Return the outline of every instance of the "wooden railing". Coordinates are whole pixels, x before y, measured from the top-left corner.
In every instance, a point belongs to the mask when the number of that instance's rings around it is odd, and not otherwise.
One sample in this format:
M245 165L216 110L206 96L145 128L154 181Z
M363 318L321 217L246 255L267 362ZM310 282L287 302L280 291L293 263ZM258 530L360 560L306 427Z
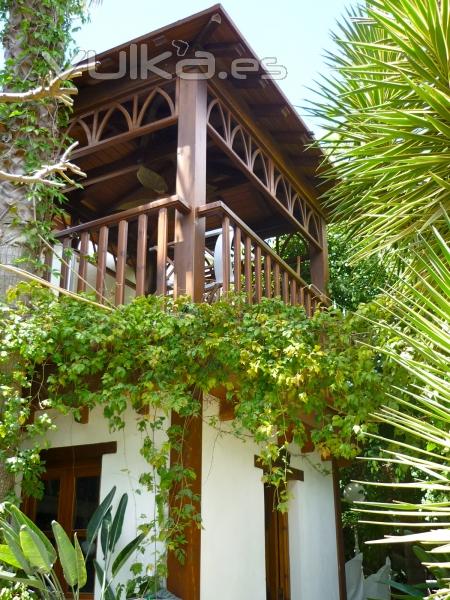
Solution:
M221 225L222 248L221 257L222 280L220 293L226 293L233 289L236 293L244 292L249 303L259 303L262 297L281 297L285 303L304 306L307 314L312 315L317 308L328 304L327 299L317 288L308 284L285 262L279 257L273 249L258 236L235 214L222 202L216 202L197 208L198 217L216 217ZM231 234L234 238L231 244Z
M62 288L77 292L94 291L99 302L119 305L130 301L136 296L149 294L174 295L175 246L175 211L186 214L190 212L190 208L179 196L171 196L128 210L56 232L55 237L59 246L48 254L49 277ZM327 304L327 298L316 288L308 284L265 242L222 202L213 202L197 209L197 216L206 220L205 247L205 300L210 302L231 291L245 294L249 303L259 303L263 297L279 297L286 303L304 306L308 315L313 314L316 309Z
M168 266L172 260L168 253L174 244L169 240L169 212L177 210L182 213L188 213L191 209L179 196L172 196L145 204L141 206L76 226L55 233L55 237L62 246L60 258L55 260L54 253L48 253L46 261L50 269L53 262L60 274L59 284L61 288L79 292L95 291L98 302L108 302L118 305L126 302L125 293L126 289L133 297L149 293L148 277L149 267L148 261L152 250L156 253L153 268L156 278L154 291L159 294L166 295L168 285ZM111 284L111 290L104 289L107 281ZM148 247L151 240L155 242L153 247Z

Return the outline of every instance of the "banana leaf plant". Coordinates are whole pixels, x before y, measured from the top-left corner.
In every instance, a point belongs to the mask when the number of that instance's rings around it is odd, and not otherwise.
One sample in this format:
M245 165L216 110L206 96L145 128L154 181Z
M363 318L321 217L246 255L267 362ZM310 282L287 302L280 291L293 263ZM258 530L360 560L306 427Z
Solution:
M100 537L103 556L103 567L94 558L94 564L100 587L99 599L116 600L113 584L116 577L128 559L138 548L145 536L140 533L115 556L115 549L121 535L128 498L127 493L122 496L113 515L112 503L116 490L115 486L97 508L88 524L84 552L75 532L72 542L60 524L55 521L51 522L55 542L54 546L45 534L21 511L12 503L5 503L0 514L0 533L4 543L0 544L0 562L8 567L0 567L0 581L24 584L44 600L65 600L67 596L55 571L55 564L59 561L64 579L74 600L78 600L87 581L86 560L95 544L96 540Z

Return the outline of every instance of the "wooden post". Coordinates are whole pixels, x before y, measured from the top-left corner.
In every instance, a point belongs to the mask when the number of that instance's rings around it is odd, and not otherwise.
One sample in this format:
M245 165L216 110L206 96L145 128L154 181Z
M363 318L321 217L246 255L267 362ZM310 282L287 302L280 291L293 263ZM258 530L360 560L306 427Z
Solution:
M175 224L175 268L174 291L175 297L188 294L194 302L202 302L204 293L204 265L205 219L197 217L196 208L206 203L207 93L207 81L198 79L177 79L177 89L179 113L178 126L177 177L176 192L191 208L191 212L187 214L176 213ZM200 600L200 585L201 531L196 524L192 523L185 532L187 541L185 562L182 566L172 552L168 554L168 573L167 586L170 591L184 600ZM190 468L197 474L191 488L196 495L201 493L202 443L202 421L201 416L190 420L189 427L185 427L185 435L181 452L171 454L171 462L181 462L185 468ZM172 412L172 424L185 426L185 419Z
M183 215L177 212L175 223L175 296L188 295L195 301L202 301L204 290L204 247L205 219L197 217L195 208L206 203L206 161L207 127L207 81L198 79L178 79L177 84L178 104L179 110L178 131L177 171L176 193L191 206L191 213Z
M168 590L183 600L200 600L200 570L201 548L201 531L197 524L193 522L185 529L186 543L184 547L186 553L184 565L180 563L174 553L168 552L168 569L167 586ZM184 434L181 452L172 451L170 457L171 463L182 464L184 468L192 469L196 474L195 480L191 482L191 489L194 494L200 495L201 491L202 446L202 416L193 417L188 420L172 411L171 424L184 428ZM172 499L171 503L177 503L176 499ZM177 492L175 488L173 496ZM199 512L201 507L197 506Z
M320 239L322 250L317 249L310 243L310 257L311 283L314 285L320 290L326 293L327 289L329 273L328 272L328 253L326 231L326 221L321 217L321 232Z
M333 488L334 496L335 520L338 571L339 600L347 600L345 565L344 547L342 525L341 502L339 483L339 469L336 461L332 460L332 467Z

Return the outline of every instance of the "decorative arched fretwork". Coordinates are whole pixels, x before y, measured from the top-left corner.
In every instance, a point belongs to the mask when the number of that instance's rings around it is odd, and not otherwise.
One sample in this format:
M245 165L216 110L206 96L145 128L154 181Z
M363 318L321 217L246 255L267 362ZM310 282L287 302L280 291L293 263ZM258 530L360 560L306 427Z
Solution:
M263 184L266 188L270 189L270 177L269 170L266 158L260 149L258 149L252 154L251 169L255 175Z
M294 181L282 171L281 167L269 156L264 152L260 145L244 126L218 97L210 96L207 113L208 129L220 138L220 139L234 155L259 182L275 200L281 204L298 223L300 227L317 246L321 247L322 243L321 229L322 225L322 218L313 205L307 200Z
M169 92L159 86L149 91L137 92L123 99L112 102L93 111L75 117L71 122L66 134L79 142L76 152L83 151L87 148L96 146L107 140L116 139L125 134L129 136L130 133L137 136L139 132L151 127L155 123L176 116L174 92Z

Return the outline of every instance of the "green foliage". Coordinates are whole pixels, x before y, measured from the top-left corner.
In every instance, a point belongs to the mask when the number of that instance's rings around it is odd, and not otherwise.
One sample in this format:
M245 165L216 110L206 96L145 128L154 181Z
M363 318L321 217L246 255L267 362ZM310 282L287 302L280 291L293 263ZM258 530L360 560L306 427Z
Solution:
M0 561L14 571L0 570L0 580L3 586L5 581L12 584L5 595L5 600L13 600L21 598L31 600L30 588L38 591L44 600L62 600L66 598L54 569L55 563L60 562L65 580L71 591L72 599L78 600L87 580L86 561L75 533L73 544L59 523L52 521L52 528L56 544L56 550L42 531L15 506L11 504L3 504L0 516L0 532L6 543L0 546ZM100 600L107 599L115 600L120 597L123 586L118 586L118 595L113 591L113 582L127 560L139 547L145 537L143 533L129 543L117 556L113 562L115 546L121 535L125 510L128 497L124 493L112 520L114 524L114 532L107 536L104 551L104 569L95 562L100 585ZM88 524L90 535L86 552L86 558L112 510L112 502L115 491L114 487L100 505Z
M416 377L415 385L404 388L396 384L390 395L398 404L398 410L392 406L383 406L376 414L379 421L394 427L394 436L377 436L386 444L379 459L390 465L412 468L414 480L407 484L396 482L384 485L390 487L416 489L427 493L419 502L369 502L360 509L368 523L382 519L385 525L394 527L394 533L400 534L413 526L423 533L389 536L383 543L416 542L422 545L416 551L424 565L436 576L439 589L439 598L447 598L450 573L450 530L448 526L450 507L448 496L450 489L450 466L449 441L450 419L450 379L448 367L450 355L450 247L435 228L433 245L422 239L427 255L415 255L414 261L421 274L416 285L406 284L405 289L394 297L390 309L398 319L387 327L387 332L392 336L403 340L409 347L410 351L394 353L384 348L399 365ZM398 446L397 433L407 431L411 441Z
M394 283L396 278L392 267L388 265L377 255L371 256L361 260L357 264L353 264L353 247L349 242L345 231L341 226L333 225L328 228L329 262L330 281L329 286L329 294L333 301L341 308L349 310L356 310L360 304L370 302L380 295L382 291Z
M328 293L333 302L340 308L346 310L356 310L361 303L368 303L381 294L384 289L395 282L396 274L392 266L383 261L381 256L375 255L361 260L355 265L353 261L354 249L348 238L345 228L337 224L332 224L328 229L329 278ZM295 269L297 257L301 257L301 276L309 282L309 261L304 241L299 235L286 235L277 239L276 246L277 253L289 264Z
M26 91L46 82L51 77L68 66L75 50L72 37L74 25L86 20L86 3L82 0L0 0L0 29L6 60L0 72L0 84L2 88L15 91ZM54 99L49 98L37 102L21 104L0 104L0 119L3 141L0 146L0 157L6 170L22 170L26 173L31 173L45 164L54 163L71 141L61 135L61 128L67 124L69 115L67 108ZM62 206L65 199L60 190L37 183L28 190L28 201L33 208L34 218L29 222L23 223L18 205L10 207L9 215L12 219L11 224L22 230L29 256L22 259L35 270L42 271L43 267L39 257L43 239L49 239L53 227L51 218L62 214Z
M286 503L285 480L289 466L279 467L291 438L301 447L306 439L303 415L317 415L312 437L322 456L354 457L361 448L356 432L369 428L369 414L381 404L390 381L401 382L401 377L390 360L385 360L368 345L379 342L383 329L372 326L367 317L378 318L370 307L362 308L360 314L343 316L339 310L319 311L308 320L302 307L287 306L278 300L266 300L257 305L248 305L242 298L233 296L214 304L193 304L185 299L173 300L153 296L140 298L112 312L65 297L59 298L34 286L22 286L17 293L27 293L26 305L15 297L16 309L3 312L2 325L5 356L17 355L21 360L9 377L22 379L23 402L29 405L35 394L36 374L47 371L45 396L38 399L46 406L77 413L80 407L100 405L113 430L124 427L123 414L127 407L148 407L152 418L142 417L137 424L145 436L141 452L150 467L139 481L155 494L159 514L145 528L155 541L162 541L183 560L186 525L193 520L201 524L191 487L195 473L179 464L168 464L171 448L178 452L182 448L183 428L167 425L168 416L175 411L188 420L201 414L201 402L195 390L207 393L221 385L235 405L234 436L253 436L259 446L261 459L268 471L266 478L280 489L280 507ZM103 539L113 539L114 520L108 527L102 515ZM168 517L165 509L171 492L176 489L176 501ZM166 430L167 441L157 445L155 438L160 430Z
M449 152L450 122L449 68L450 58L448 41L450 32L449 0L369 0L348 14L333 37L336 49L327 55L336 75L321 80L317 89L319 98L311 104L310 113L319 119L327 133L320 142L331 158L328 175L337 184L327 193L328 203L335 218L343 222L349 240L355 251L354 259L384 252L390 257L396 250L407 260L409 248L421 244L421 239L434 239L429 234L429 224L440 226L444 221L444 211L450 208ZM420 231L424 238L416 237Z

